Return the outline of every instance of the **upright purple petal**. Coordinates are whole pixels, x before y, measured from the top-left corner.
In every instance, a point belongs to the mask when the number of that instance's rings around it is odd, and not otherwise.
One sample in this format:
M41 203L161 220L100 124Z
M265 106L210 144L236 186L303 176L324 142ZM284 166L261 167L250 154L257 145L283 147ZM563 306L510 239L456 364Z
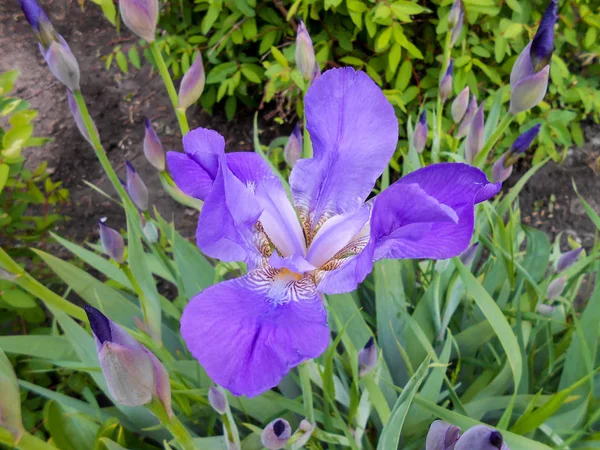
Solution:
M291 173L290 180L294 201L310 237L317 225L333 215L351 213L361 206L384 169L395 150L398 137L398 124L393 108L377 85L364 72L356 72L353 68L331 69L319 77L310 88L305 98L307 124L314 150L314 158L299 160Z
M308 279L297 280L287 271L265 270L252 271L246 276L214 285L193 298L184 311L181 323L182 335L190 351L216 383L228 389L235 395L256 396L276 386L291 369L306 360L317 357L325 350L329 342L329 330L327 324L327 316L321 297Z
M557 0L550 0L549 4L543 16L537 31L531 43L531 58L535 71L537 72L550 63L550 62L554 48L554 28L558 18L558 9Z

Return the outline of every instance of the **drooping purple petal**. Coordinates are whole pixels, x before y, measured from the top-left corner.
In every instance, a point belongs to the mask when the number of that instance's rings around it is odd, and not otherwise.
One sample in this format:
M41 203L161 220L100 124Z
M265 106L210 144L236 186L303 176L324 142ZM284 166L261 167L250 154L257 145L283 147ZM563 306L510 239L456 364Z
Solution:
M189 196L203 200L207 197L211 190L213 185L214 179L205 169L187 154L173 151L169 151L166 155L167 164L175 183L179 189Z
M333 215L351 213L361 206L384 169L395 150L398 137L398 124L393 108L377 85L364 72L357 72L350 68L328 70L319 77L310 88L305 98L307 123L314 150L314 158L298 160L290 176L291 188L295 204L304 223L310 222L311 233L319 222Z
M181 323L182 335L190 351L216 383L228 389L235 395L255 396L277 385L289 370L305 360L317 357L325 350L329 342L327 316L321 297L308 279L294 281L287 271L275 271L267 269L254 271L243 277L219 283L205 290L192 299L184 311Z
M549 63L554 49L554 28L558 18L558 9L557 0L550 0L549 4L543 16L537 31L531 43L531 59L536 72Z

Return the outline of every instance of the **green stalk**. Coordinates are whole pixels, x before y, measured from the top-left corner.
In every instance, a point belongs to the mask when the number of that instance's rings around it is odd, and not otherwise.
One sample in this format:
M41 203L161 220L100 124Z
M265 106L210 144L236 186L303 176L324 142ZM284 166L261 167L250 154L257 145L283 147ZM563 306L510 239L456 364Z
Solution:
M13 437L9 432L1 428L0 429L0 442L7 445L12 448L13 447L22 450L57 450L57 447L48 443L37 437L25 431L18 443L15 444Z
M498 126L494 132L487 141L484 146L480 153L476 156L474 162L474 166L481 168L485 162L490 152L496 143L504 133L505 131L512 122L515 116L508 112L507 112Z
M127 277L138 296L140 305L144 319L144 323L147 324L151 323L149 317L149 313L146 307L149 302L140 286L134 276L131 270L127 264L123 263L124 264L120 264L120 267Z
M170 74L156 41L153 41L150 45L150 51L157 65L160 74L162 78L171 102L183 136L189 132L189 126L186 115L185 110L178 107L178 96Z
M372 405L374 406L378 414L383 426L385 426L389 420L391 413L390 408L381 389L372 374L367 374L361 379L370 396Z
M382 175L381 186L381 191L384 191L390 184L390 173L389 162L387 166L386 166Z
M442 120L443 104L441 100L439 88L438 90L436 113L435 131L432 149L432 162L435 163L439 162L442 132ZM441 76L443 77L447 69L451 48L451 31L450 29L445 38Z
M152 412L167 429L178 443L182 450L196 450L192 437L188 430L184 426L175 415L169 417L163 405L157 400L155 399L147 405L148 409Z
M310 80L306 80L306 89L302 92L303 96L303 109L304 107L303 116L303 145L302 158L313 158L313 150L312 143L310 139L310 135L307 129L307 124L305 111L304 104L304 98L310 84Z
M306 362L298 365L298 371L300 379L303 396L303 400L306 418L311 424L315 423L314 413L313 396L308 364Z

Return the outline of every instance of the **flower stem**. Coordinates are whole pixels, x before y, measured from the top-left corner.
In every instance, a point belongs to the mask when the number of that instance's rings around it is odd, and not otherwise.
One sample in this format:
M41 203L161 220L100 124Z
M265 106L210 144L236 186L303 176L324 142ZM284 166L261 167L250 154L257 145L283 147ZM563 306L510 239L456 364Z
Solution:
M490 152L496 143L504 133L505 131L512 122L515 116L508 112L507 112L498 126L494 132L487 141L481 151L476 157L474 161L474 166L481 168L486 160Z
M383 425L385 426L389 420L391 413L389 406L377 382L373 376L373 374L366 374L362 379L363 384L369 393L372 403L376 410L378 414Z
M303 396L303 400L306 418L311 424L315 424L314 413L313 396L311 383L308 364L305 362L298 366L298 371L300 379Z
M148 409L152 412L167 429L178 443L182 450L196 450L191 434L179 420L175 415L169 417L163 405L158 400L154 399L147 405Z
M185 110L178 108L178 95L175 88L170 74L156 41L153 41L150 45L150 51L157 65L159 71L173 107L183 136L189 132L189 126L185 112Z
M431 156L432 162L436 163L439 162L440 156L440 151L442 132L443 103L440 96L440 91L438 88L438 94L436 108L436 117L434 138L432 146L432 152ZM448 66L451 48L451 30L446 35L444 45L444 49L440 82L446 71Z
M46 442L36 436L31 434L25 431L18 443L15 444L12 440L12 436L7 433L11 440L5 441L4 438L4 433L0 433L0 442L7 444L10 448L14 447L21 450L57 450L57 447Z

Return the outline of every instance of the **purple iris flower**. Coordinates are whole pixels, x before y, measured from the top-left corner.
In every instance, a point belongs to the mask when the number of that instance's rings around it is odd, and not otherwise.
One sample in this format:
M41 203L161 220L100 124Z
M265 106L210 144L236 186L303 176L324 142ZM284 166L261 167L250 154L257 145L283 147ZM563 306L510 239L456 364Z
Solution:
M249 267L246 275L211 286L191 299L183 314L180 331L189 349L213 380L236 395L255 396L277 385L291 369L304 361L321 355L328 345L330 337L322 294L338 294L354 290L370 272L375 261L386 258L421 258L444 259L459 255L467 248L473 233L475 204L487 200L498 192L500 185L489 183L483 171L465 164L449 163L433 165L414 172L399 180L373 199L366 201L396 148L398 137L398 123L393 108L377 85L363 72L342 68L327 71L312 84L305 97L306 123L312 141L314 158L297 160L290 177L291 202L279 179L259 155L251 152L224 153L224 138L214 131L198 128L183 137L185 153L168 152L167 162L176 184L185 193L205 201L198 223L197 245L208 256L225 261L244 261Z

